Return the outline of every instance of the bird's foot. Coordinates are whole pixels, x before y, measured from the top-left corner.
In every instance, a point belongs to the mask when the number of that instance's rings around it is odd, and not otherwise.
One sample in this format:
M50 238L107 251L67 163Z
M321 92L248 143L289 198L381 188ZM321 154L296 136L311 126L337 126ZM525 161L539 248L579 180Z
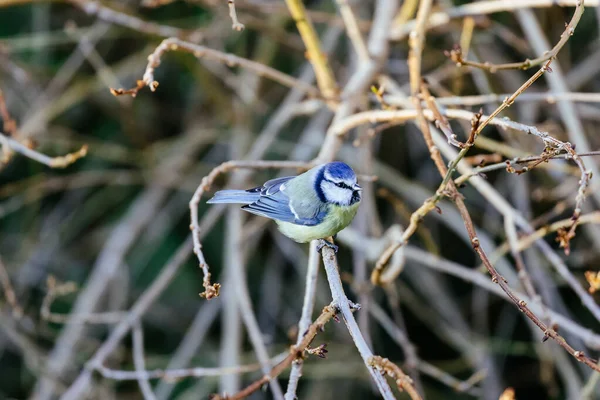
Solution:
M337 253L339 248L338 247L338 246L324 239L319 239L319 243L317 246L317 251L320 253L323 247L328 247L334 251L334 253Z

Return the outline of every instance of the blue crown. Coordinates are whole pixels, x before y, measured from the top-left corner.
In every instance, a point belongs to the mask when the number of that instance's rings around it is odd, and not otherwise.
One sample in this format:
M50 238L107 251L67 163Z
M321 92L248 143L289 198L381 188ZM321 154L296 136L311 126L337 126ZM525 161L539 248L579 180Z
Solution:
M355 174L351 167L346 164L342 162L332 162L326 165L326 169L330 176L335 179L344 180L351 180L355 178Z

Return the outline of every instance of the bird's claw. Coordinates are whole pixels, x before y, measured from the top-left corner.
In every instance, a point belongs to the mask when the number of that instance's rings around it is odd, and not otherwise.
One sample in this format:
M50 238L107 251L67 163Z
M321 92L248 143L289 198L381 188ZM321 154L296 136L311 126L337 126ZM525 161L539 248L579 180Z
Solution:
M334 253L337 253L339 248L338 247L338 246L324 239L320 239L319 242L319 244L317 246L317 251L320 253L323 247L328 247L334 251Z

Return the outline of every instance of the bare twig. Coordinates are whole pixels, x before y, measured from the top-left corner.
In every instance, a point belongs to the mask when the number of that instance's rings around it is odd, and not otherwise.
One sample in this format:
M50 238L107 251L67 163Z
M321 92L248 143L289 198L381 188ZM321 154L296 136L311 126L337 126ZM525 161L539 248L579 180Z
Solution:
M307 331L303 334L303 338L299 345L292 346L288 355L285 359L273 367L270 372L241 391L231 396L221 396L217 395L212 397L212 400L238 400L244 398L260 389L263 385L275 378L280 374L298 358L304 357L304 353L318 332L323 330L324 326L329 320L335 316L338 310L335 306L331 305L325 307L320 315L310 326Z
M361 63L369 60L369 53L366 45L359 28L357 19L348 0L336 0L340 14L344 22L347 33L358 56Z
M238 66L249 69L258 75L269 78L285 86L297 88L310 95L316 97L320 97L320 93L318 89L299 80L261 63L253 61L231 54L226 53L203 46L192 43L176 38L167 38L161 43L148 58L148 63L142 79L137 81L136 87L129 89L111 89L111 93L116 96L121 95L130 95L135 97L141 89L147 86L154 92L159 84L154 77L154 71L160 65L162 56L169 51L184 51L193 54L196 58L200 58L204 57L227 65L231 67Z
M106 359L119 344L121 340L125 337L131 328L149 308L156 300L160 294L164 291L191 253L192 237L185 240L162 270L160 274L139 298L135 303L127 314L127 318L123 319L114 327L106 341L100 347L90 359L75 381L71 385L61 398L63 400L75 400L80 399L90 384L93 372L96 368L100 368ZM215 224L223 209L215 208L205 215L203 221L206 231Z
M58 282L55 277L51 275L47 279L46 285L47 287L47 293L43 300L40 311L41 317L46 321L59 324L65 324L72 320L73 314L67 314L55 313L51 311L51 307L56 298L66 296L77 291L77 285L73 282L66 282L62 283ZM117 323L125 317L125 313L121 312L106 312L104 313L99 313L79 314L77 319L78 323L95 324L112 324Z
M211 284L210 274L208 265L204 257L200 240L200 230L198 220L198 206L203 193L208 190L216 178L220 175L239 168L259 169L282 168L307 168L311 164L303 162L283 161L228 161L215 168L205 177L202 180L189 203L191 218L191 223L190 228L192 231L194 253L198 258L200 267L204 273L203 284L205 291L200 295L208 300L219 296L220 284Z
M353 303L346 297L340 277L335 252L330 248L326 246L321 249L323 261L333 299L333 303L340 312L353 339L354 343L377 386L384 399L395 399L389 386L385 380L378 372L369 361L373 355L364 338L352 313L352 308L361 307ZM330 242L333 239L329 238Z
M373 356L367 361L371 366L394 379L399 389L407 392L411 399L416 400L420 400L422 399L413 386L412 379L407 375L395 364L388 359L377 356Z
M0 88L0 116L3 121L3 129L7 136L14 136L17 128L16 121L12 118L7 106L5 97L3 92Z
M290 13L296 24L298 30L307 49L307 56L315 71L316 79L322 95L325 99L332 100L336 98L338 94L338 90L334 75L328 63L326 54L322 51L320 41L312 23L301 0L285 0Z
M8 149L21 154L29 158L45 165L51 168L65 168L80 159L86 156L88 151L88 146L84 145L77 151L63 156L51 157L34 150L31 148L10 137L5 136L4 134L0 132L0 145L4 146L8 146Z
M482 63L465 60L463 57L462 49L459 47L445 53L457 66L469 66L484 69L493 73L500 70L513 69L521 69L525 70L545 63L555 58L559 52L573 34L583 14L584 10L583 1L579 0L576 3L576 8L572 18L562 34L560 39L557 43L551 50L547 51L541 56L531 60L528 59L522 62L501 64L494 64L487 62Z
M99 1L91 0L66 0L83 10L86 14L95 16L102 20L144 33L164 37L169 37L173 36L194 41L198 41L202 40L202 34L198 31L188 31L173 27L159 24L152 22L143 20L137 17L130 15L124 13L108 7L104 5Z
M23 310L18 301L10 280L10 277L1 257L0 258L0 284L2 287L5 296L8 303L12 309L13 316L18 319L23 316Z
M548 92L532 93L527 92L520 95L514 102L545 102L549 104L555 104L559 101L564 100L570 100L576 102L583 102L596 103L600 102L600 93L574 92L568 92L562 93ZM457 96L439 97L435 98L436 103L445 106L474 106L501 102L512 94L506 93L504 94L488 94L468 96ZM401 106L403 107L410 106L413 102L412 98L390 94L386 94L382 96L382 101L391 106Z
M319 262L320 258L317 249L318 242L312 242L310 245L308 266L306 274L306 279L305 292L301 317L298 324L298 334L296 346L300 345L304 334L308 329L311 323L315 300L319 267ZM302 373L303 358L299 358L294 361L291 370L287 389L285 395L285 400L294 400L296 397L297 386Z
M118 381L137 380L142 379L146 380L159 379L165 381L174 381L186 378L216 377L231 374L241 374L259 371L261 366L258 362L253 364L216 368L201 367L177 369L134 370L136 371L116 370L103 366L97 368L98 372L105 378ZM272 358L270 362L277 365L281 361L290 353L286 351Z
M453 19L462 17L483 15L506 11L511 11L528 8L547 8L557 6L565 7L572 6L576 6L581 0L490 0L464 4L460 6L442 11L435 12L430 15L426 28L427 30L447 24ZM407 36L414 28L416 24L416 20L411 20L406 23L395 25L389 32L389 36L391 40L401 40ZM587 7L596 7L600 4L598 0L586 0L585 3Z
M244 24L240 23L237 17L237 15L235 7L235 0L228 0L229 14L232 21L232 29L237 31L240 32L244 30L245 28Z
M133 343L133 356L135 369L137 373L141 373L145 371L144 341L143 336L143 330L139 320L132 326L133 333L132 337ZM145 400L155 400L156 396L153 392L149 382L144 376L140 375L137 379L141 391Z

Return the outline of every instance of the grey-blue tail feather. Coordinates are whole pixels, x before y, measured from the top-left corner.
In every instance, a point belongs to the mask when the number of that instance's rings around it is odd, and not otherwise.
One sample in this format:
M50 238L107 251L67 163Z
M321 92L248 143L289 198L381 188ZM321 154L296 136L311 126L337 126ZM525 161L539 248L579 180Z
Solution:
M245 190L223 190L216 192L214 196L206 202L211 204L216 203L241 204L248 204L252 203L256 201L260 198L260 193L252 193Z

